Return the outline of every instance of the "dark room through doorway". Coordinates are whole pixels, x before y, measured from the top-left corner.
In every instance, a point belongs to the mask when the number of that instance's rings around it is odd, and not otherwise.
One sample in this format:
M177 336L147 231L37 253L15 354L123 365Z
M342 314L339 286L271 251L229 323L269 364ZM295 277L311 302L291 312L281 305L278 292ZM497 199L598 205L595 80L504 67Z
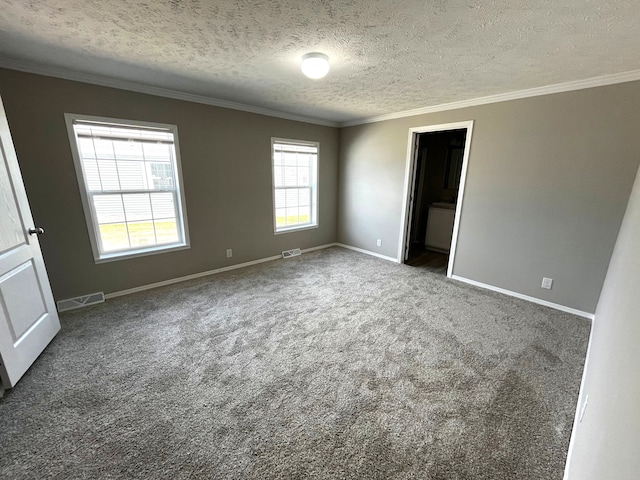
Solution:
M414 153L415 163L412 190L407 245L404 259L406 264L427 269L439 273L446 274L450 251L462 169L467 129L458 129L443 131L417 133Z

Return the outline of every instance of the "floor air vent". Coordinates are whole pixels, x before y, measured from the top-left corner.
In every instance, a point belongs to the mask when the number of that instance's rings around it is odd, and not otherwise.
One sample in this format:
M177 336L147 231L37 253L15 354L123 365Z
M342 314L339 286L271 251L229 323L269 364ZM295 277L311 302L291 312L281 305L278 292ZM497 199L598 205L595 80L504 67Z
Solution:
M77 297L69 299L62 300L57 302L57 307L59 312L80 308L86 306L104 302L105 300L103 292L98 292L85 296Z
M282 253L282 258L284 258L284 259L292 257L301 255L301 251L299 247L295 249L284 251Z

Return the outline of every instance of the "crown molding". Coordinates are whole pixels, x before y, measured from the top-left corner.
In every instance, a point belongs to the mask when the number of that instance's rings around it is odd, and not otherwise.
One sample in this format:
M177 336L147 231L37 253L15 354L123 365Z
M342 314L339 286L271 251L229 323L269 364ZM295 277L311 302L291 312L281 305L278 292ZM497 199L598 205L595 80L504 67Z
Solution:
M347 127L413 116L464 108L520 99L597 87L640 80L640 69L626 72L589 78L584 80L573 81L494 95L420 108L399 112L369 117L340 123L339 127Z
M41 64L0 56L0 67L19 71L108 87L174 99L263 115L301 122L333 127L339 127L339 122L283 112L276 110L248 105L201 95L192 94L175 90L162 88L90 73L85 73L73 70Z
M562 83L465 100L358 119L343 122L339 122L289 113L220 99L152 86L106 76L88 73L0 56L0 67L25 72L136 92L252 113L301 122L340 128L384 121L420 115L514 100L629 82L640 80L640 70L636 70Z

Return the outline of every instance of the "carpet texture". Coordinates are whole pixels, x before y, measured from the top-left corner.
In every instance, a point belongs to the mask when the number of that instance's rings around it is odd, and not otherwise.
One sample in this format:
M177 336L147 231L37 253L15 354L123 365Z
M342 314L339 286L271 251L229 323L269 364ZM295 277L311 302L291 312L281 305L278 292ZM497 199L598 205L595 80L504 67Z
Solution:
M96 306L62 314L63 330L21 381L0 400L0 479L109 479L116 478L185 479L562 479L590 326L586 319L452 281L439 275L338 248L332 248L115 299Z

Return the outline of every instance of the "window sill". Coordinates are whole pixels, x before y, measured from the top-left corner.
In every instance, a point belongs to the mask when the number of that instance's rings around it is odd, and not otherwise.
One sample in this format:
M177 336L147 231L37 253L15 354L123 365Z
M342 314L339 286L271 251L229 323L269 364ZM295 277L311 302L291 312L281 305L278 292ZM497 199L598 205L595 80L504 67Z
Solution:
M284 229L281 229L274 232L274 235L278 235L288 233L301 231L306 230L315 229L319 227L316 223L315 225L311 225L297 226Z
M109 254L104 254L102 257L94 259L96 264L104 263L135 258L152 255L188 249L190 249L190 244L176 244L178 245L160 246L151 248L134 250L125 252L121 252Z

